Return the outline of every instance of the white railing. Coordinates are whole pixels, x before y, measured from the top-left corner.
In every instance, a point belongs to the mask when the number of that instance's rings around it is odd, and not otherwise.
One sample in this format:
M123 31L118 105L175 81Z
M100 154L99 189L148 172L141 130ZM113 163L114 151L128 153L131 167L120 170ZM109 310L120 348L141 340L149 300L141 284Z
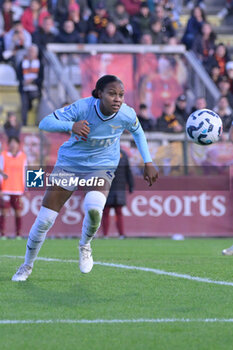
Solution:
M74 53L79 54L88 53L91 55L95 55L99 53L121 53L144 54L148 53L182 55L186 61L189 69L189 89L193 91L195 96L203 96L207 98L210 106L215 104L220 96L220 93L216 86L202 65L193 53L189 51L187 51L184 45L152 45L130 44L63 44L53 43L47 45L47 50L56 54L60 54L65 53L69 54Z

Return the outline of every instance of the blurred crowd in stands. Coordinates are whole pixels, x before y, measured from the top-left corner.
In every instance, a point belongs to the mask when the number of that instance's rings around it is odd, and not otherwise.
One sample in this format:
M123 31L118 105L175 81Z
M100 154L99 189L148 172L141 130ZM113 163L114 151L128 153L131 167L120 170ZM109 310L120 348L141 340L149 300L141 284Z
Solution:
M19 92L21 97L22 109L21 125L27 125L27 114L31 107L33 100L40 98L43 80L43 67L42 52L48 43L131 44L167 44L171 45L184 44L188 50L192 50L203 65L221 92L221 97L214 109L228 120L232 118L233 100L233 61L229 55L227 47L222 43L216 44L216 36L211 25L206 18L206 5L204 0L95 0L0 0L0 61L10 63L16 70L19 83ZM186 95L182 94L176 101L170 101L164 105L163 114L155 121L147 118L147 105L141 104L139 113L140 118L145 130L159 130L169 132L182 132L187 116ZM226 0L224 8L218 13L218 17L222 19L233 14L233 0ZM190 17L180 36L181 25L180 19L184 6L191 11Z
M186 28L184 36L181 41L189 48L197 49L198 44L203 37L208 43L208 47L204 47L196 53L206 56L206 49L214 48L215 36L210 25L206 25L207 20L205 14L206 5L203 0L107 0L15 0L0 0L0 31L2 50L2 59L6 60L19 49L26 48L30 46L33 41L42 50L47 43L116 43L120 44L141 43L144 34L148 35L153 44L167 44L170 38L176 37L176 30L181 26L180 21L183 5L191 10L191 15ZM219 18L232 14L233 0L227 0L223 15L219 13Z

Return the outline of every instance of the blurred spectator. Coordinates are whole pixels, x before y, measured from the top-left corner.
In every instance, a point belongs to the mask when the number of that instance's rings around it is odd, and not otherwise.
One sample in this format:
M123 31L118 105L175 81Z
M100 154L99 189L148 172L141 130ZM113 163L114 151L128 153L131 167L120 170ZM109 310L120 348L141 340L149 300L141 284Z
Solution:
M210 76L215 84L217 85L219 81L220 77L220 69L218 65L214 65L211 70L210 72Z
M24 29L21 22L17 21L14 24L12 29L4 35L4 42L5 50L15 50L23 48L26 48L31 45L31 36L29 32Z
M4 130L9 140L10 137L15 137L19 138L20 134L21 125L20 124L15 113L16 112L9 111L7 114L7 118L5 123L4 124Z
M217 15L222 21L224 19L228 16L232 16L233 14L233 0L225 0L225 6L221 9Z
M152 16L151 14L148 6L147 3L142 3L140 7L139 13L134 16L131 21L132 26L133 30L133 39L135 43L139 43L141 37L144 33L149 31L151 22L152 20Z
M35 32L38 28L42 26L43 18L50 15L48 11L44 8L41 7L41 5L40 0L31 0L30 7L26 8L21 18L21 21L23 25L24 29L26 29L31 34Z
M208 58L214 54L215 46L215 42L216 36L212 29L212 26L208 23L207 22L203 24L201 32L203 32L195 38L192 49L193 51L201 62L204 63L206 62Z
M178 38L176 37L170 37L168 40L167 44L173 46L175 46L179 44L180 43Z
M229 77L225 75L221 77L218 83L218 87L222 96L225 96L228 100L228 101L230 105L232 109L233 107L233 95L230 90L230 82L228 78Z
M103 29L105 29L109 20L109 16L105 5L103 2L99 2L96 7L93 14L92 15L89 19L88 23L89 23L88 29L87 42L91 44L94 44L98 42L98 40L99 36Z
M83 43L85 40L85 36L87 32L88 27L88 23L87 21L82 19L80 13L80 6L76 3L72 3L69 5L68 12L68 18L66 19L73 21L74 25L75 25L75 29L79 34L80 38L82 41Z
M147 0L147 3L149 8L151 12L154 12L156 4L157 1L153 0Z
M35 134L31 133L24 136L24 140L23 149L27 157L27 161L28 165L35 169L35 168L39 166L51 164L50 162L49 164L50 158L50 139L46 136L43 134L33 133Z
M224 75L225 73L225 68L226 64L229 59L229 57L226 46L222 43L219 43L216 47L212 56L208 57L205 63L205 67L208 73L210 74L213 67L217 65L219 67L220 71L220 75Z
M204 4L204 0L185 0L184 2L184 6L191 10L196 6L198 6L203 9L207 8L206 7L205 2Z
M63 27L60 31L56 38L56 42L63 43L79 43L83 42L83 40L80 36L78 32L75 28L75 25L73 21L69 20L68 20L64 22Z
M99 4L99 3L103 3L108 13L112 15L113 11L114 13L114 8L116 5L118 1L119 0L89 0L89 6L92 11L93 12L94 12L96 8Z
M82 20L87 21L91 14L91 9L89 3L89 1L87 0L78 0L76 1L80 7L80 16ZM74 3L72 0L70 3ZM113 0L108 0L111 2ZM93 2L93 1L94 0L90 1ZM114 0L115 1L117 0Z
M117 3L111 16L111 17L113 21L116 25L118 30L123 34L125 38L131 38L132 34L132 26L130 23L129 16L130 15L126 12L125 7L121 2L117 2Z
M207 102L205 97L197 97L195 101L195 103L191 111L192 112L197 111L195 110L203 109L207 108Z
M162 44L166 41L166 37L164 32L162 30L162 21L157 19L156 21L156 19L152 21L150 27L150 31L152 38L152 43L155 44Z
M175 71L177 67L177 61L172 57L161 55L159 58L157 55L157 60L155 69L149 69L147 74L142 74L139 81L139 94L140 103L146 103L151 115L157 117L161 116L165 101L175 101L178 96L183 93L183 89L177 78Z
M47 44L52 43L56 41L56 34L55 36L56 30L54 24L53 18L50 16L48 16L43 18L42 26L37 29L33 34L32 37L33 43L35 43L39 48L41 50L45 49Z
M228 100L225 96L221 96L218 102L217 106L216 106L212 109L221 117L223 125L223 132L228 132L231 126L233 119L233 111L229 104Z
M171 14L172 12L172 17L173 25L176 29L177 28L182 26L180 20L180 15L182 14L183 6L183 1L181 0L172 0L167 2L167 6L165 4L165 8L166 7L170 8Z
M183 1L181 0L154 0L155 4L155 6L154 11L155 11L157 6L162 6L165 12L165 16L168 16L171 20L175 29L180 25L180 22L179 17L182 11ZM151 5L148 6L151 8Z
M187 50L191 49L195 38L199 33L200 36L202 27L203 24L206 20L204 11L198 6L192 10L191 15L186 26L186 28L183 36L181 42L186 46Z
M178 118L175 113L175 102L173 101L168 101L164 103L163 113L157 120L157 130L161 132L171 133L175 133L182 132L184 128L183 129L184 124L182 120L178 119Z
M155 17L156 19L161 21L162 23L162 32L163 32L167 42L168 38L176 36L176 32L173 26L171 18L167 15L162 5L157 5L155 11Z
M8 142L8 151L2 151L0 158L0 172L3 176L2 187L2 194L3 194L1 203L0 228L0 233L3 237L5 234L5 218L8 210L12 207L14 210L15 216L16 232L16 236L20 236L21 230L21 224L22 200L21 198L24 192L25 182L25 176L26 156L20 149L20 140L16 137L11 137Z
M98 42L104 44L126 44L130 42L125 38L121 32L117 30L115 23L109 21L105 29L103 29L99 37Z
M18 5L23 8L25 8L29 6L30 4L30 0L14 0L12 1L17 1Z
M176 105L175 114L178 119L182 121L182 125L184 125L186 122L188 117L187 106L187 98L185 94L183 94L179 96L176 101Z
M60 27L65 20L67 19L68 15L68 9L70 2L70 0L47 0L47 7L50 14L53 18L55 22L56 26Z
M133 16L139 13L140 8L142 1L143 0L121 0L121 1L124 5L127 13L131 16Z
M1 35L9 31L13 26L14 22L20 20L23 10L19 6L15 4L10 0L5 0L3 3L2 7L2 11L0 13L0 35Z
M228 78L230 82L230 88L232 95L233 93L233 61L229 61L228 63L227 61L226 68L226 73Z
M129 192L132 193L134 185L133 176L131 171L127 154L121 149L120 152L120 159L118 167L115 173L115 177L112 183L106 203L103 213L102 225L103 229L103 233L106 238L109 228L109 213L111 208L114 208L116 215L116 224L117 228L120 238L124 238L125 236L123 221L122 207L126 205L126 186L128 185Z
M22 112L22 124L27 126L27 116L28 112L32 107L32 103L34 99L40 99L41 95L41 91L43 79L43 66L38 56L38 48L36 45L32 45L27 49L27 53L21 62L18 70L19 90L21 98Z
M138 43L145 45L151 45L153 44L151 32L150 34L149 30L148 32L144 32L140 38L140 42Z
M24 53L24 50L30 46L32 42L31 34L23 28L22 23L20 22L15 22L13 28L8 32L4 35L4 48L3 57L5 60L10 59L12 59L14 64L18 60L14 56L18 54L19 59L21 58Z
M155 120L150 117L149 114L148 110L147 105L142 103L139 107L139 111L137 116L140 123L144 131L155 131Z

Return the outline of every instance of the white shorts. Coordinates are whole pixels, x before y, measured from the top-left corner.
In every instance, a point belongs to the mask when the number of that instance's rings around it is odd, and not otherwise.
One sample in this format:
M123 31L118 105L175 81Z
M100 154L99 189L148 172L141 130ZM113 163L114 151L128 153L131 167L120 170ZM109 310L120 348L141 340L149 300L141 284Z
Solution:
M51 186L56 185L65 189L72 192L76 190L91 187L99 187L101 191L106 180L110 187L113 180L115 176L113 169L107 170L98 170L88 173L84 173L86 174L80 173L70 172L63 169L59 167L55 167L49 177L49 182Z

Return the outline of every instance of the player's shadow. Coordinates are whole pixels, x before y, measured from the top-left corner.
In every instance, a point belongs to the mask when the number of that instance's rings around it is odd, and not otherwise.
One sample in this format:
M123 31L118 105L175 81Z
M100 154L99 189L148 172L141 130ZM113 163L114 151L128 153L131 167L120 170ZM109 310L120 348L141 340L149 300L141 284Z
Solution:
M58 279L57 276L50 276L46 279L37 277L35 271L35 276L30 276L30 279L25 282L19 283L15 283L17 290L24 293L29 302L41 305L48 305L48 307L59 307L63 306L70 308L78 307L79 305L83 308L86 305L89 309L93 303L93 306L125 300L126 302L136 297L140 297L140 294L136 290L132 291L119 289L118 293L112 295L109 293L105 293L105 288L100 284L96 285L96 276L84 275L78 272L74 274L74 279L71 281L61 275ZM60 286L62 282L62 290L59 290Z

